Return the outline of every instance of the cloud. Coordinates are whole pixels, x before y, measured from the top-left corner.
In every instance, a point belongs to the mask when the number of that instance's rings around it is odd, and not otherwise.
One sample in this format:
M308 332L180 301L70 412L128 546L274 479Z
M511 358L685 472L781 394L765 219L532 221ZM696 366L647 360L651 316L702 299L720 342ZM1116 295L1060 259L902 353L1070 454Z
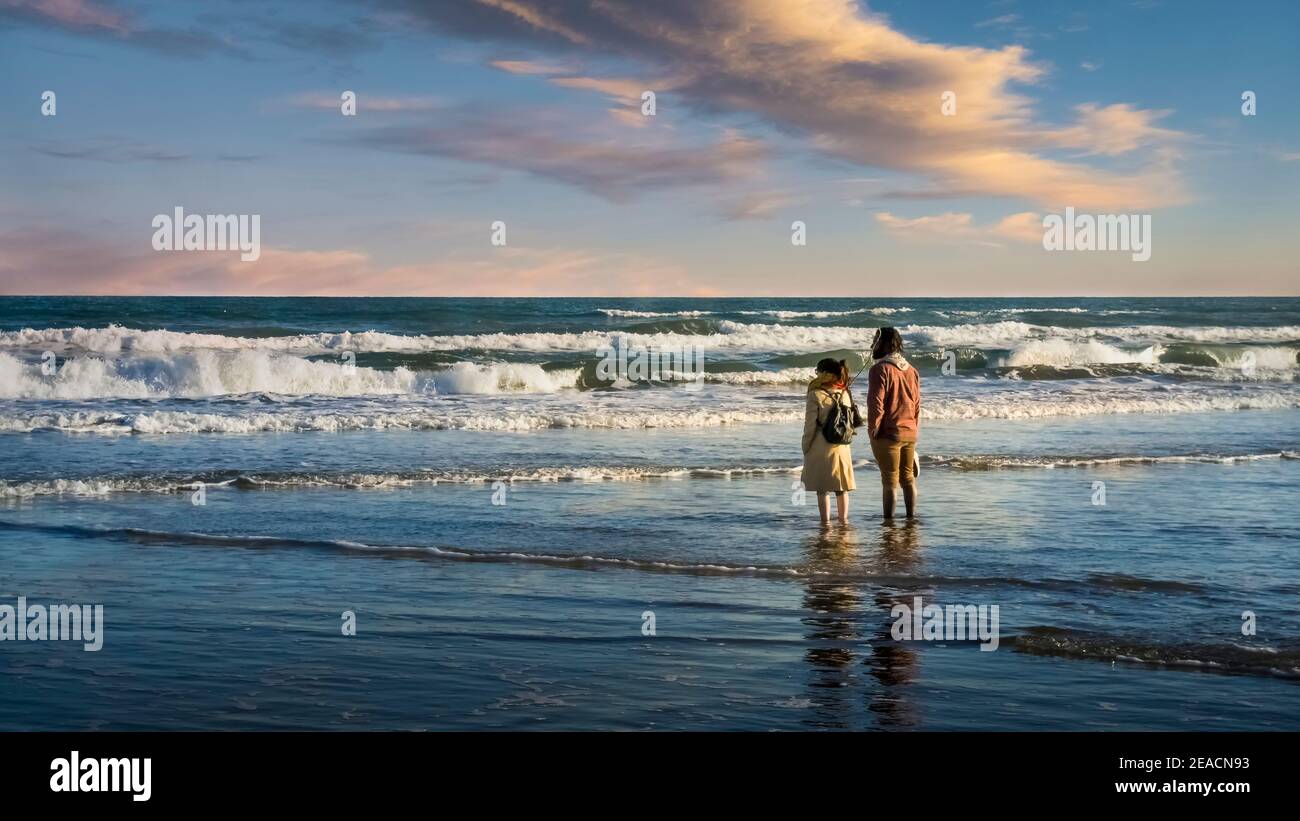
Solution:
M29 146L31 151L60 160L80 160L117 165L141 163L166 163L196 160L212 160L225 163L249 163L264 159L264 155L221 152L214 155L197 155L179 152L165 147L117 137L99 137L49 142Z
M259 261L242 263L237 252L138 251L66 232L29 227L0 236L0 294L231 295L412 296L644 296L665 294L708 295L714 291L694 285L678 266L637 255L566 248L518 247L485 248L481 253L444 254L434 261L392 266L377 265L366 253L349 249L307 250L263 247Z
M95 139L55 142L31 146L33 151L59 159L79 159L114 164L123 164L145 162L171 162L189 159L189 155L179 153L160 147L117 138L100 138Z
M716 184L754 176L765 150L756 142L728 132L716 141L705 145L676 145L652 138L636 141L614 134L576 133L570 121L528 111L487 112L467 107L441 113L436 123L420 126L407 125L377 128L345 139L349 142L387 151L438 157L444 157L507 168L570 184L614 202L626 202L655 189Z
M1066 33L1078 33L1086 31L1090 28L1087 15L1084 12L1076 11L1070 14L1067 22L1059 26L1059 30Z
M558 87L598 93L604 95L620 107L608 109L608 113L617 121L626 126L644 127L651 121L641 113L642 95L647 91L660 93L671 90L679 84L679 80L669 77L649 79L605 78L584 75L574 70L558 65L533 61L509 60L494 60L489 65L513 74L546 76L548 82Z
M784 210L819 200L836 199L852 207L861 207L864 203L862 197L864 188L876 188L883 180L876 178L850 177L835 179L818 179L812 182L791 184L778 188L751 189L736 195L728 193L717 198L724 217L731 220L767 219Z
M174 56L197 57L216 52L244 56L245 52L228 39L215 35L203 28L152 27L141 23L135 14L123 11L110 4L93 0L0 0L0 23L30 25L63 31L85 37L123 43Z
M123 36L129 34L132 28L126 15L108 7L86 0L0 0L0 13L11 19L23 19L42 22L52 25L83 32L103 32Z
M499 182L499 175L492 173L477 173L448 176L429 180L428 184L435 187L450 188L468 188L479 189L487 187Z
M874 215L877 222L896 238L914 242L1002 247L1009 241L1019 243L1041 243L1043 234L1042 216L1034 212L1024 212L1010 215L991 225L977 226L969 213L947 213L910 219L899 217L889 212L880 212Z
M653 90L657 85L625 79L605 79L579 76L554 77L549 82L561 87L597 92L625 105L640 105L642 93L646 90ZM664 84L657 84L658 88L662 89Z
M672 87L672 81L663 80L648 83L634 80L578 76L550 77L549 82L557 86L573 89L596 92L604 95L618 106L606 110L621 125L641 128L651 124L651 118L641 113L642 95L647 91L661 92Z
M490 65L501 70L514 74L525 75L543 75L572 74L573 70L567 66L532 60L512 60L500 59L490 61Z
M996 27L1005 27L1010 26L1016 23L1021 19L1021 15L1013 13L1009 13L975 23L975 28Z
M425 112L434 110L445 104L440 99L428 96L392 96L374 95L363 91L356 93L357 112L365 111L387 113L414 112ZM340 112L342 103L341 91L335 92L307 92L292 96L280 103L266 104L263 108L274 108L283 105L294 108Z
M556 3L539 0L494 0L479 3L389 0L445 33L531 47L559 58L612 59L642 63L648 76L672 76L675 92L686 104L704 112L738 112L757 116L787 134L802 135L817 152L857 164L917 173L939 188L1023 198L1054 207L1066 204L1101 209L1127 210L1185 201L1180 178L1168 151L1119 171L1091 162L1050 156L1065 143L1079 144L1088 154L1107 158L1127 144L1122 139L1106 140L1096 130L1107 118L1147 144L1172 140L1176 132L1149 126L1160 114L1121 104L1082 112L1080 122L1065 128L1037 121L1031 101L1015 88L1039 83L1045 72L1022 47L1011 45L994 49L923 42L892 28L886 17L863 9L853 0L663 0L653 3L574 2ZM939 106L945 91L957 94L957 116L943 116ZM588 80L591 89L607 94L613 89Z
M308 52L315 56L339 59L347 58L379 48L379 42L373 35L374 25L364 19L351 21L344 25L323 24L301 19L283 20L263 16L250 21L257 37L287 48Z
M1157 111L1136 109L1127 104L1115 104L1103 107L1089 103L1076 106L1078 118L1074 125L1054 132L1051 137L1061 145L1073 148L1081 148L1090 153L1112 156L1131 152L1150 146L1171 146L1185 136L1180 132L1156 127L1154 122L1171 114L1168 110Z
M783 192L769 191L747 193L726 203L723 210L724 216L731 220L766 219L784 209L802 202L803 200Z

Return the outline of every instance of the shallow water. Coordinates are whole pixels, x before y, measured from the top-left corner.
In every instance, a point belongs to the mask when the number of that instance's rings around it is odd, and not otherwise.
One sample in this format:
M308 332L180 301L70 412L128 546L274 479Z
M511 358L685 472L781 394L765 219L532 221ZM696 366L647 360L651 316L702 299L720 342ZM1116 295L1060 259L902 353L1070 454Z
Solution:
M553 728L1296 729L1300 708L1300 540L1296 510L1300 433L1293 368L1262 368L1263 349L1298 349L1296 300L1075 300L1014 342L1001 321L1031 322L1023 301L910 301L827 317L762 315L781 330L766 350L734 346L708 361L722 373L780 374L834 334L858 339L903 306L916 325L992 340L960 353L970 365L945 376L915 331L926 394L920 522L882 525L865 441L859 448L852 528L818 529L813 499L798 491L800 386L783 378L604 391L512 381L510 366L582 370L592 357L566 335L653 321L745 321L748 311L814 312L802 301L437 301L307 300L198 301L177 320L174 301L0 300L0 350L19 370L0 375L0 601L104 603L107 628L99 653L55 641L0 643L0 728ZM234 340L374 330L446 352L447 362L423 361L386 394L320 390L350 384L302 340L233 351ZM974 641L895 641L895 604L998 606L998 649L987 653ZM1142 351L1196 335L1226 366L1163 362ZM1114 357L1093 347L1058 347L1080 328L1135 362L1060 361ZM448 348L450 335L505 334L499 348ZM58 336L57 362L80 364L53 377L38 372L43 348ZM372 386L397 375L401 362L364 364ZM161 332L145 338L125 328L85 334L40 329L105 328L113 322ZM727 326L678 326L676 336L727 335ZM1056 362L989 366L1019 351ZM1158 341L1134 335L1137 326L1181 329ZM342 611L357 613L357 636L340 635ZM284 391L283 375L296 373L313 392ZM459 361L475 378L437 376ZM1256 635L1242 635L1243 612L1255 614ZM610 311L687 314L699 316L609 316ZM1257 368L1230 364L1253 347ZM655 635L642 634L645 612L654 612Z

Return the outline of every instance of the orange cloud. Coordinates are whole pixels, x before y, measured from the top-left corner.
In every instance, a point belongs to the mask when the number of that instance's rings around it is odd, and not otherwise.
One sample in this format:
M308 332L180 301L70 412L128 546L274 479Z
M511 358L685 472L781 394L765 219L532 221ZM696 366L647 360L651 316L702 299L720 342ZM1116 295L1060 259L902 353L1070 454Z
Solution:
M863 10L855 0L700 0L691 4L586 2L559 5L530 0L505 1L451 12L437 3L419 10L473 36L521 40L541 48L558 48L554 34L561 33L563 53L616 54L645 62L653 73L671 73L674 92L703 107L756 113L788 133L804 133L819 151L857 163L919 173L946 188L966 194L1022 197L1050 207L1069 206L1129 211L1186 201L1170 146L1183 136L1153 124L1168 112L1141 110L1127 104L1078 106L1078 122L1064 127L1037 122L1030 99L1012 88L1038 83L1046 72L1019 45L993 49L922 42L894 29L884 16ZM1132 168L1114 172L1086 162L1051 157L1046 152L1077 147L1090 157L1149 152L1132 158ZM629 89L624 80L551 77L549 81L625 99ZM940 107L945 92L955 93L956 112L948 117Z
M1011 215L992 225L976 226L970 213L952 213L908 219L896 216L889 212L875 213L875 219L895 237L909 241L936 242L944 244L973 244L1000 248L1008 241L1023 243L1041 243L1043 234L1042 216L1034 212L1024 212Z
M1064 146L1084 149L1091 153L1112 156L1131 152L1150 145L1169 145L1185 137L1181 132L1156 127L1153 122L1170 114L1169 110L1159 111L1134 109L1130 104L1118 104L1102 107L1090 103L1077 106L1078 121L1075 125L1057 131L1050 136Z

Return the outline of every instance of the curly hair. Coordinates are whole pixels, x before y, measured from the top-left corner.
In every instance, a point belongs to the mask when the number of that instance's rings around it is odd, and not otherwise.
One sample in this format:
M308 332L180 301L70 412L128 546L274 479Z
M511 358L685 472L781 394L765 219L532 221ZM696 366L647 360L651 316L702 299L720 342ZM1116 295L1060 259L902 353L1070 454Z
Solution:
M893 327L883 327L878 330L872 349L872 357L877 359L903 350L903 339L897 329Z

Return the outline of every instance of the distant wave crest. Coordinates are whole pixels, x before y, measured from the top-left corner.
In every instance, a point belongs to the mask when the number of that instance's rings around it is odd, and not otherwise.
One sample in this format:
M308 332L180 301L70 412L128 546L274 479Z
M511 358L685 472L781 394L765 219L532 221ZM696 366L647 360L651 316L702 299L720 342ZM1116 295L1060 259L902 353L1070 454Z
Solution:
M301 334L288 336L248 337L155 330L138 330L121 327L28 329L0 332L0 348L19 348L31 351L77 349L104 354L181 352L199 349L222 350L257 350L297 354L487 350L539 352L589 352L623 337L631 344L648 346L699 345L721 350L782 353L869 348L876 328L851 326L803 326L718 320L710 322L711 333L639 333L603 330L442 335L403 335L377 331ZM1008 349L1032 341L1054 339L1136 345L1177 342L1232 344L1300 343L1300 326L1250 327L1187 327L1156 325L1067 328L1006 320L945 326L908 324L900 329L910 347Z

